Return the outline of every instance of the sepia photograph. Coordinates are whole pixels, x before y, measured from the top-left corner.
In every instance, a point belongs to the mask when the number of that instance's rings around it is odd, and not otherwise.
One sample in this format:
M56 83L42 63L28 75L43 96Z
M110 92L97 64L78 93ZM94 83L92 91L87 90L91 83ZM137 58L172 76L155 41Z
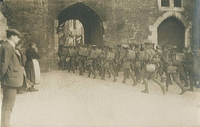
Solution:
M0 127L200 127L200 16L200 0L0 0L0 107Z

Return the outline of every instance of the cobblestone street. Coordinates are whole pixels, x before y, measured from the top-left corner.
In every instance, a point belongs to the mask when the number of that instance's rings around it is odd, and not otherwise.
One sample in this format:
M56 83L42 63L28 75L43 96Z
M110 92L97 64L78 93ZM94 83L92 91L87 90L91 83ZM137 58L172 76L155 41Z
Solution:
M195 88L194 92L187 92L181 96L179 94L181 91L177 85L171 85L168 92L164 95L162 93L159 86L153 83L150 83L149 88L150 93L148 94L140 93L145 87L141 84L132 87L131 79L128 79L126 84L122 84L122 72L115 83L112 82L112 78L106 78L105 82L98 77L97 79L88 78L86 73L84 76L79 76L77 71L74 75L74 73L69 73L66 71L54 71L46 73L42 73L42 83L36 87L40 90L37 92L26 92L26 93L17 95L16 103L11 116L11 122L12 127L195 127L200 126L200 89ZM1 100L2 98L2 90L1 92Z

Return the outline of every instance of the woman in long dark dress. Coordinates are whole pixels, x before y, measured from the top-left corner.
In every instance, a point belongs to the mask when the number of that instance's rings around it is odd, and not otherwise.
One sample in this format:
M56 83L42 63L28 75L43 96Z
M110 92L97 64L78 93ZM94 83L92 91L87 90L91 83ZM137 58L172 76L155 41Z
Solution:
M27 59L25 64L25 68L27 77L33 84L30 89L27 90L32 91L38 91L38 90L34 88L34 84L35 85L40 83L40 69L39 64L37 59L39 59L40 58L38 54L38 50L35 43L31 43L29 46L31 47L26 51L26 59Z

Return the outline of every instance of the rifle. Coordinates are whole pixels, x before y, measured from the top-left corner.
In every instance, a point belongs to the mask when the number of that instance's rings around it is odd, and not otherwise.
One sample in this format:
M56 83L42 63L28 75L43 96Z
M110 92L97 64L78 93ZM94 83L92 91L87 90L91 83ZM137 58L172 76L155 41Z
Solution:
M167 40L160 43L160 45L164 45L167 41L168 43L168 38Z

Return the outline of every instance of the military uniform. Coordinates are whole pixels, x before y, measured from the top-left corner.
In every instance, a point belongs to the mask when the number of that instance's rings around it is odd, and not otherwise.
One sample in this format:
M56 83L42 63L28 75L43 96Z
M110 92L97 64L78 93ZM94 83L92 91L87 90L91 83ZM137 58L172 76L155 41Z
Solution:
M200 68L199 70L200 66L200 54L199 50L195 49L193 51L193 61L194 59L193 68L193 76L195 77L194 86L198 87L199 89L200 87ZM197 84L198 81L199 84Z
M195 76L193 68L194 62L193 54L186 49L185 50L184 52L185 56L183 62L184 69L186 74L189 78L190 84L190 88L187 90L192 91L193 91L193 87L195 82Z
M114 69L117 77L118 75L118 74L120 70L122 65L120 64L122 63L118 63L117 65L116 60L118 60L120 57L121 45L117 45L116 53L114 54L116 54L115 59L115 64Z
M68 71L69 73L72 69L73 73L75 73L75 65L76 59L75 58L77 54L74 46L70 46L68 52L68 59L69 57L68 66Z
M110 74L111 73L112 74L114 78L113 81L114 83L117 79L116 80L116 75L114 71L114 65L115 53L113 51L112 46L111 48L110 46L108 51L105 51L105 58L103 63L102 74L102 79L105 79L105 71L108 70ZM109 76L110 78L110 75Z
M82 76L85 69L87 56L87 48L83 46L80 46L79 48L77 60L78 60L79 72L80 76L81 74Z
M64 46L62 46L61 50L60 48L60 53L59 53L61 64L62 70L65 70L66 68L66 60L68 53L68 48Z
M175 57L174 58L175 52L173 48L170 53L167 57L168 61L166 61L167 69L167 74L171 76L169 77L172 77L173 81L181 88L182 92L179 94L181 95L185 93L186 91L186 90L182 84L180 79L180 75L179 71L180 73L179 69L179 65L177 65ZM168 92L169 81L169 78L167 78L166 83L166 88Z
M134 85L136 84L135 75L134 77L134 73L131 68L132 66L133 68L133 64L131 67L132 61L133 60L128 58L129 51L128 49L130 48L129 45L125 44L123 45L122 46L123 49L121 50L119 60L118 58L117 63L120 63L121 62L123 67L124 75L124 77L122 83L126 83L126 79L129 78L129 74L130 75L134 83L132 84ZM131 53L131 50L130 51Z
M96 68L98 55L96 51L96 45L93 45L92 48L89 49L89 54L87 64L89 73L88 76L89 77L90 77L91 73L95 76L93 78L95 79L97 75L96 72Z
M141 71L142 78L144 81L145 89L142 91L140 92L147 93L149 92L148 87L148 80L147 80L150 76L151 78L151 79L161 87L163 94L165 94L165 89L161 82L157 79L157 73L159 66L159 64L160 60L156 53L153 49L152 50L151 43L149 40L145 40L145 42L146 48L144 50L145 54L144 61L144 65Z

